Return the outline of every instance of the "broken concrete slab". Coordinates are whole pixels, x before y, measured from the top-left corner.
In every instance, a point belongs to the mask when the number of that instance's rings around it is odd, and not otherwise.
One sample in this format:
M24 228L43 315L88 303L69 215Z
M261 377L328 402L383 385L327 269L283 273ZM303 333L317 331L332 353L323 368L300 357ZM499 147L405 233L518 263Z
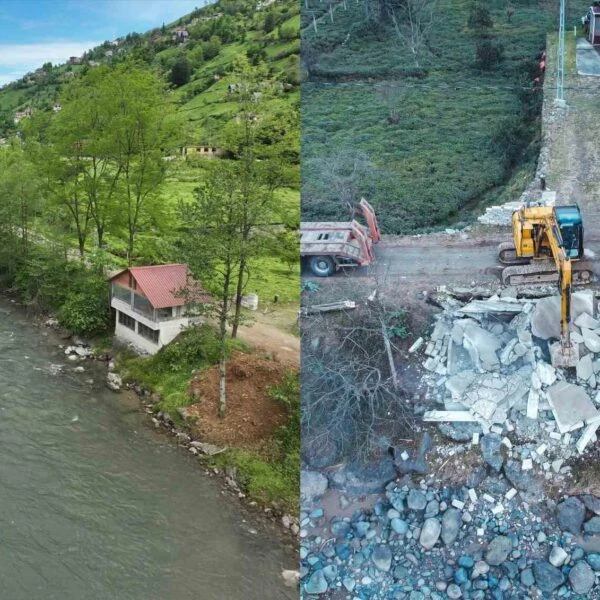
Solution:
M581 328L581 335L583 339L583 342L590 351L595 353L600 352L600 337L590 329Z
M431 410L433 411L428 411L423 414L423 421L438 422L476 422L479 420L469 411L445 411Z
M454 375L453 375L446 380L445 386L455 400L460 400L471 385L475 379L476 375L471 371L462 371Z
M596 320L587 312L582 313L573 321L575 325L583 329L584 328L592 330L600 328L600 321Z
M600 426L600 422L595 422L588 425L584 430L581 436L577 442L576 447L579 453L579 454L583 454L587 445L595 438L596 432Z
M591 354L587 354L581 358L577 364L576 368L577 378L582 381L587 382L594 374Z
M496 353L503 343L495 336L478 325L471 322L466 324L464 328L463 346L469 353L473 362L477 368L483 371L491 371L497 369L499 365L499 359Z
M527 403L527 407L526 416L531 419L538 419L539 401L539 395L537 391L530 388Z
M561 333L560 329L561 325L560 312L561 299L559 295L555 295L539 299L531 315L531 331L536 337L546 340L553 338L559 338ZM571 297L571 317L574 322L582 313L593 314L594 296L591 290L574 292Z
M517 314L523 311L523 304L519 301L506 298L502 300L491 298L487 300L474 300L457 310L456 312L463 314L489 314L493 313L498 314Z
M555 368L544 361L540 361L536 364L535 371L542 385L548 386L553 384L557 378L557 374Z
M566 433L579 423L596 416L599 413L583 388L577 385L571 384L564 381L560 381L551 386L547 392L548 400L556 421L558 430L562 433Z

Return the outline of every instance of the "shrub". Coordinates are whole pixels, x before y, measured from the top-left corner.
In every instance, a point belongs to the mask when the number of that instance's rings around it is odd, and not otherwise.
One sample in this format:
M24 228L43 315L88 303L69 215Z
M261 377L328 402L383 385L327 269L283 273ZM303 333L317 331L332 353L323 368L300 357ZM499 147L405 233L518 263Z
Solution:
M503 60L503 48L501 44L488 39L483 39L478 41L476 47L476 54L478 66L483 70L491 70Z

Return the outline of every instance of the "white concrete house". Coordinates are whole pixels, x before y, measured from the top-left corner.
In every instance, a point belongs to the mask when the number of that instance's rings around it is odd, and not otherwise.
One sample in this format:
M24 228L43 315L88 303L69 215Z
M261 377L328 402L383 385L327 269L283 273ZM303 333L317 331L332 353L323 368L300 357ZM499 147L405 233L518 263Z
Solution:
M199 304L210 304L210 296L196 283L191 280L187 264L170 264L139 267L130 267L110 277L111 291L111 305L115 310L115 336L120 340L130 344L142 352L153 354L170 342L186 327L200 321L194 308ZM181 296L181 290L190 286L195 287L191 298Z

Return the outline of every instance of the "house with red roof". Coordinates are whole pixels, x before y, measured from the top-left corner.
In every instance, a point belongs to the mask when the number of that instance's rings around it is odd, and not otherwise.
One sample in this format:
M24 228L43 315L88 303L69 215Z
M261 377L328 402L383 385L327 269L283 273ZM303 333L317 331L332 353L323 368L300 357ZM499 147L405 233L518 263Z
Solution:
M169 264L138 267L130 267L117 273L110 278L111 290L111 305L115 310L115 335L118 339L131 345L140 351L153 354L170 342L186 327L200 320L197 309L199 304L209 304L211 300L210 295L202 289L199 283L192 280L187 264Z

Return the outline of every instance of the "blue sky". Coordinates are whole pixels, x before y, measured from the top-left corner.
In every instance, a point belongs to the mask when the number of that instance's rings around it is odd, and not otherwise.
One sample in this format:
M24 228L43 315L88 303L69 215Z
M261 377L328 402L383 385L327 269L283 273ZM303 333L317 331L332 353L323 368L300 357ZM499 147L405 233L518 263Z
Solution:
M134 31L141 33L174 20L205 4L205 0L0 0L0 86L16 79L49 61L55 64L63 63L71 56L79 55L106 40L111 40Z

